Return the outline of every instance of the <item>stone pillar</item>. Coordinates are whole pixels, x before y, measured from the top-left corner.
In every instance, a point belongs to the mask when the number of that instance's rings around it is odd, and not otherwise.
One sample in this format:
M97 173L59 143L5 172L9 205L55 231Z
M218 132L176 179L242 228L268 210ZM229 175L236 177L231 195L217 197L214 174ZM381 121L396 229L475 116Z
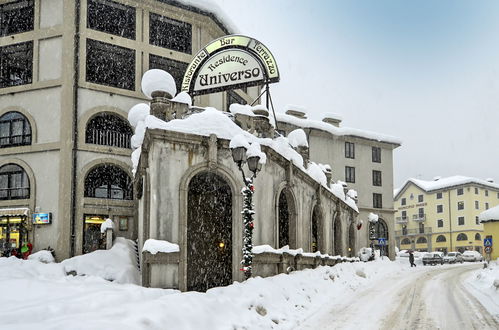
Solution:
M108 250L112 248L113 244L113 229L111 228L107 228L105 233L106 239L106 249Z

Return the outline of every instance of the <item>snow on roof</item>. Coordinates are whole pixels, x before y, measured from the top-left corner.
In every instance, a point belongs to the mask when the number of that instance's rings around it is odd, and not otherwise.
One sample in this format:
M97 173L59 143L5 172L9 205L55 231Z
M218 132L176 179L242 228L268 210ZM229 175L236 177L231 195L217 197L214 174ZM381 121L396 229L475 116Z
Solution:
M297 117L281 113L276 113L276 117L278 122L282 122L294 125L299 127L306 128L313 128L328 132L334 135L341 136L353 136L377 141L400 145L402 144L401 140L395 137L390 136L373 132L357 129L345 127L337 127L327 123L320 121L308 119L298 118Z
M479 221L482 222L499 221L499 205L496 206L491 208L487 210L480 213L479 216Z
M177 244L168 242L168 241L152 239L147 239L149 240L146 240L143 247L142 252L146 251L151 253L152 254L157 254L158 252L167 253L175 252L179 252L179 245Z
M407 184L412 183L416 185L423 190L427 192L442 189L461 185L470 184L478 184L492 188L499 189L499 185L489 182L485 180L457 175L445 178L440 178L437 180L428 181L417 179L411 178L406 181L403 185L397 192L396 196L400 193Z

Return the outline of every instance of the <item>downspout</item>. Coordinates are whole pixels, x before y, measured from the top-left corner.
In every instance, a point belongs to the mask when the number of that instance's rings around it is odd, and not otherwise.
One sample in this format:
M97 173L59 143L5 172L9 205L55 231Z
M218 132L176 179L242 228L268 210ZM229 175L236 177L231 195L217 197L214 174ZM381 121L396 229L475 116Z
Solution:
M79 44L80 31L79 27L80 21L80 0L75 0L75 24L74 47L74 69L73 92L73 113L72 126L73 132L72 155L72 165L71 174L72 178L71 191L71 207L70 211L71 231L71 238L70 257L75 256L76 234L76 201L77 169L77 158L78 124L77 120L78 116L78 91L79 69L79 50L80 42Z
M449 189L448 192L448 205L449 211L448 209L449 219L449 231L450 247L450 251L453 251L452 240L452 226L451 205L451 200L450 195L451 191Z

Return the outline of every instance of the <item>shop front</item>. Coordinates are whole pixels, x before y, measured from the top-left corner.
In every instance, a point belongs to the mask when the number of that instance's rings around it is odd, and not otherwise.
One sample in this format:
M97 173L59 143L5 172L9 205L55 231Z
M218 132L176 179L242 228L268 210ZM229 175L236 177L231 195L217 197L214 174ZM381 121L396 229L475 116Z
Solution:
M102 224L108 217L108 215L84 215L84 224L83 247L83 253L89 253L99 249L106 249L105 240L102 235L100 229Z
M29 214L29 208L10 208L8 209L0 209L0 255L3 256L20 255L25 252L21 249L29 244L29 231L31 230L31 226L28 220Z

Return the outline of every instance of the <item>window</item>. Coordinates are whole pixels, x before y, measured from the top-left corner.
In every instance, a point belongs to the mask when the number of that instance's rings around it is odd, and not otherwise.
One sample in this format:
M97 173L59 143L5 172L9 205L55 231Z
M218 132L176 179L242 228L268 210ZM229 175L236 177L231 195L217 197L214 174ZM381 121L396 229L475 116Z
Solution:
M446 237L443 235L439 235L438 237L437 235L436 242L446 242Z
M411 244L411 242L409 238L405 238L401 241L401 245L407 245Z
M458 234L457 239L457 241L464 241L468 240L467 235L463 233L459 233L461 234Z
M465 219L462 215L461 217L458 217L458 225L464 225L465 223Z
M186 63L177 61L167 58L151 54L149 56L149 69L161 69L170 73L173 77L175 81L177 89L177 93L181 91L183 78L185 74L188 64Z
M475 209L479 209L479 201L475 201Z
M401 213L402 219L406 219L407 217L407 212L406 211L402 211Z
M499 191L497 194L497 198L499 199Z
M0 200L26 199L30 197L30 186L29 179L26 173L23 168L15 164L8 164L0 167Z
M478 233L476 233L475 236L475 240L481 241L481 235Z
M372 162L382 163L381 162L381 148L379 147L372 147Z
M424 201L424 195L418 195L418 202L420 203Z
M112 165L101 165L96 167L89 172L85 179L85 197L91 197L107 199L132 200L133 199L132 186L132 181L128 174L119 167Z
M457 195L463 195L464 191L463 192L463 188L459 188L458 190L457 188Z
M27 118L20 113L12 111L14 112L8 112L0 117L0 148L11 147L16 146L27 145L31 145L31 127Z
M464 203L463 201L459 201L457 204L458 211L459 210L463 210L464 208Z
M345 168L345 180L346 182L355 183L355 167L351 167L347 166Z
M89 39L87 39L86 77L88 82L130 90L135 90L135 52L134 50Z
M380 171L374 170L372 171L373 179L373 186L382 186L382 172Z
M442 199L442 192L438 192L436 195L436 199Z
M0 88L10 87L15 86L28 84L32 83L33 50L33 41L27 42L0 47Z
M475 220L476 225L479 225L480 224L479 219L478 215L477 217L476 215Z
M401 205L406 205L406 198L402 198L401 201Z
M437 227L442 228L443 226L443 219L439 219L438 221L437 219Z
M402 235L407 235L408 231L407 227L408 226L404 225L402 227Z
M247 104L247 102L234 91L230 90L229 92L228 90L226 96L227 94L226 110L229 111L230 105L235 103L240 104Z
M112 1L108 0L88 0L87 21L87 26L88 28L135 40L135 8Z
M377 193L373 193L373 207L376 208L382 208L382 194Z
M422 223L420 222L418 226L419 228L419 233L423 233L425 232L424 227L424 223Z
M489 208L489 204L487 201L485 204L485 209L488 210Z
M150 44L161 47L166 48L185 53L191 54L192 42L192 26L188 23L179 21L153 13L150 13L150 21L149 38Z
M132 130L126 121L117 116L110 114L99 114L89 121L86 128L86 143L124 148L131 148L130 144L131 138L133 134Z
M485 190L485 196L488 197L489 193L488 195L488 190Z
M345 157L348 158L354 159L355 157L355 144L350 142L345 142Z
M425 244L427 243L427 239L424 237L419 237L416 242L418 244Z
M6 36L33 30L34 26L34 0L21 0L1 5L0 6L0 37Z
M474 189L475 190L475 194L479 194L479 190L476 186Z
M443 205L437 205L437 213L443 213Z
M418 211L418 216L420 219L424 218L425 214L424 213L424 208L419 208Z

